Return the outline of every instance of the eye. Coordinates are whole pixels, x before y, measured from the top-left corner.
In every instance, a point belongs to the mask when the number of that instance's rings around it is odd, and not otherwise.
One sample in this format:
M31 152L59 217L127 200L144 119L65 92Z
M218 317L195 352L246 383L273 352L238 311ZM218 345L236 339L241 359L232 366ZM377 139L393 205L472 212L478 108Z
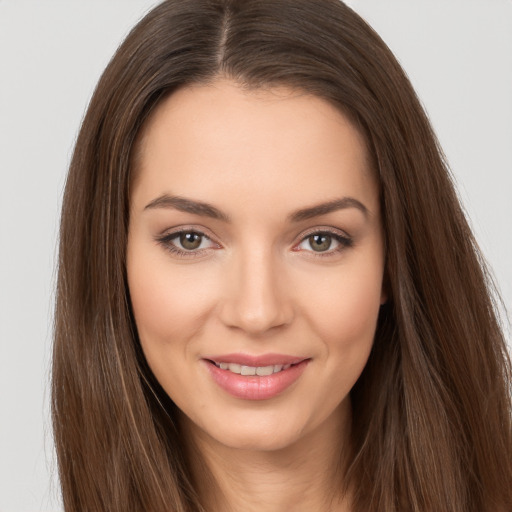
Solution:
M300 250L317 253L320 255L337 253L352 245L352 238L337 233L325 231L318 231L309 234L304 238L296 248L296 250Z
M167 234L161 237L157 238L157 242L164 246L169 251L180 256L194 256L203 251L212 248L218 248L219 246L203 233L192 230L185 230Z

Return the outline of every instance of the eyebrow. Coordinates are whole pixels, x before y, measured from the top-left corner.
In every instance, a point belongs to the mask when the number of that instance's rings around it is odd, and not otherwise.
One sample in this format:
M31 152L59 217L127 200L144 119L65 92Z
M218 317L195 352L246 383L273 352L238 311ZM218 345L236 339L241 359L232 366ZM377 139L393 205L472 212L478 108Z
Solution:
M342 198L336 199L310 207L298 210L290 215L289 218L292 222L298 222L318 216L325 215L342 209L355 208L361 211L365 217L369 217L369 211L365 205L355 198L349 197L344 197Z
M187 213L208 217L229 223L231 220L229 216L211 204L178 196L172 196L165 194L155 199L145 206L144 210L163 208L172 208ZM355 208L361 211L367 218L369 214L367 207L357 199L350 197L343 197L313 206L298 210L288 216L288 220L292 222L299 222L319 216L328 214L342 209Z
M212 218L226 222L230 222L229 216L222 212L211 204L178 196L172 196L165 194L148 203L143 210L162 208L172 208L183 212Z

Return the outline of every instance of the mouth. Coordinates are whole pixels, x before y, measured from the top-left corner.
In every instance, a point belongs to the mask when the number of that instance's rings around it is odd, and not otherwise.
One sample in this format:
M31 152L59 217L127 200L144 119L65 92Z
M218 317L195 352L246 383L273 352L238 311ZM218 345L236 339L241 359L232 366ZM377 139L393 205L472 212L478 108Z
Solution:
M273 398L281 394L298 381L312 359L280 355L252 356L240 354L232 354L232 355L209 357L203 359L209 374L215 383L224 391L236 398L247 400L265 400Z
M301 363L291 364L281 364L262 366L252 366L235 363L219 362L209 360L209 362L222 370L225 370L243 376L269 376L287 370L293 366Z

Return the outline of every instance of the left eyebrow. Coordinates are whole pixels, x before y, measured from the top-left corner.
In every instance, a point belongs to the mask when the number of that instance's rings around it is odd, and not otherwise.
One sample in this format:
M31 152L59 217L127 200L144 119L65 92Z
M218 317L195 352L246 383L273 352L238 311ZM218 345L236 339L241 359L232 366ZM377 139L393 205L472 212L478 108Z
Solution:
M344 209L355 208L361 211L365 217L369 217L369 211L367 207L357 199L350 197L345 197L336 199L310 207L298 210L294 212L288 217L291 222L298 222L316 217L316 216L325 215L332 212Z

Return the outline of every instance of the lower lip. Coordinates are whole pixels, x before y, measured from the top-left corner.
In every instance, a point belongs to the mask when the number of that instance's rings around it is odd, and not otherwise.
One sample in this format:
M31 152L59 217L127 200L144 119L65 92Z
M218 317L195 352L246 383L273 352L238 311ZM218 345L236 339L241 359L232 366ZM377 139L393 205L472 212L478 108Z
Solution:
M248 400L266 400L277 396L283 392L299 379L308 364L309 360L305 360L287 369L268 376L245 376L221 369L209 361L205 361L208 370L213 379L224 391L237 398Z

